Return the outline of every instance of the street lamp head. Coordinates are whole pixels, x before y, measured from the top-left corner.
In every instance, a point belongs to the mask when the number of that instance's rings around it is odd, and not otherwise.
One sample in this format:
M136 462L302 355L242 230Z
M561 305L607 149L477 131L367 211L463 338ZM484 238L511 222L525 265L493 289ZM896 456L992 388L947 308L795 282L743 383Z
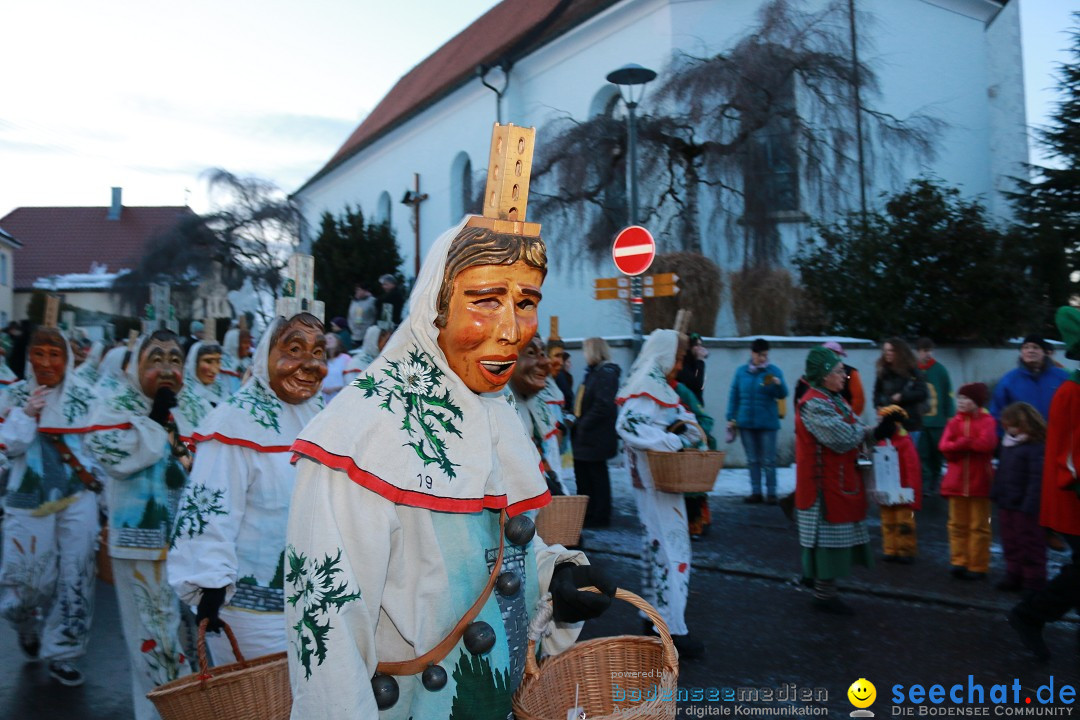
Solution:
M657 72L637 64L631 63L609 73L606 77L607 81L620 86L624 86L642 85L652 81L657 77Z
M632 110L644 95L644 86L656 78L657 72L639 65L631 63L609 73L605 78L610 82L618 86L620 94L623 100Z

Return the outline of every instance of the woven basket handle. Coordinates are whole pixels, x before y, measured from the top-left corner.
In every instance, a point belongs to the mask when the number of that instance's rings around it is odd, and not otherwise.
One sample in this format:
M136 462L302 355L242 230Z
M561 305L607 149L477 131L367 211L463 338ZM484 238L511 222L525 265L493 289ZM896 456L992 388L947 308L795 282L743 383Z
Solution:
M673 668L677 666L677 653L671 636L665 622L653 606L636 594L622 588L616 588L615 598L627 602L645 613L659 631L660 637L663 644L663 659L665 667ZM540 672L536 657L535 640L530 639L528 643L524 673L528 677L535 678ZM602 592L596 587L591 586L580 589L600 594Z
M199 679L204 681L214 677L211 673L207 656L206 639L206 634L210 618L205 618L199 623L197 639L197 652L200 672ZM236 661L245 666L247 662L240 650L234 634L229 625L224 621L219 619L231 646Z

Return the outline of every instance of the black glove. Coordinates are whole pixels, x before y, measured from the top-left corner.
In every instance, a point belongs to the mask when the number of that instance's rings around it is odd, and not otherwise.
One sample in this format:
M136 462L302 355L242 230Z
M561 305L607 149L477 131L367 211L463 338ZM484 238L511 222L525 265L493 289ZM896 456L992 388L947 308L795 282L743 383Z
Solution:
M594 565L578 565L572 562L562 562L555 566L549 587L552 596L554 620L561 622L573 623L598 617L609 607L616 591L616 584L601 567ZM602 594L579 590L590 586L596 586Z
M687 431L687 424L681 420L677 420L667 427L667 432L677 435L680 435Z
M168 421L170 410L177 405L176 395L172 389L167 387L162 387L155 394L149 416L153 420L164 427Z
M874 429L873 434L875 441L881 441L890 438L896 433L897 423L893 415L886 415L881 420L877 427Z
M224 627L219 617L219 611L225 600L226 588L215 588L211 589L203 588L202 597L197 607L196 620L198 625L204 619L210 620L206 629L210 632L219 632Z

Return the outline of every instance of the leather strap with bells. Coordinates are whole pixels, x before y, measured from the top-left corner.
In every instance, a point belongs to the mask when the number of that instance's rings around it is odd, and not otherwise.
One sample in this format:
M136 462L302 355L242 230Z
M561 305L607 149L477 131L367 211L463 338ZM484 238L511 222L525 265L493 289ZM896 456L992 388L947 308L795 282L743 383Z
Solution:
M86 469L66 444L61 435L51 433L39 432L40 435L53 445L60 457L61 461L68 465L85 487L95 493L101 493L104 488L103 484Z
M499 530L500 543L497 556L490 576L486 585L476 600L444 639L423 655L409 661L379 662L375 672L386 675L407 676L421 673L430 665L440 663L460 641L465 630L475 619L491 594L501 569L505 542L504 530L507 515L505 510L500 511Z

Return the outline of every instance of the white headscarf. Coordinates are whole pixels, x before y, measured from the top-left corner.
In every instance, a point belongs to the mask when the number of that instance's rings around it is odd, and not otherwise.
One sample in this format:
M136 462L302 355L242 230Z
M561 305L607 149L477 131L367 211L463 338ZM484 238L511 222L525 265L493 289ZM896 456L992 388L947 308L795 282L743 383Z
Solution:
M272 339L278 326L287 321L278 316L263 334L255 351L251 376L239 390L205 417L194 433L194 441L201 442L213 439L226 444L240 445L264 452L282 452L287 450L303 428L323 407L321 393L317 392L309 399L296 405L281 401L271 389L269 375L269 355Z
M620 405L632 398L642 396L648 397L658 404L665 407L678 407L680 403L678 395L669 383L666 376L675 365L680 333L669 329L659 329L652 332L646 340L625 381L620 388L616 400Z
M39 432L86 432L90 426L89 419L96 396L91 385L80 378L75 373L74 356L70 342L64 333L58 330L66 351L66 366L62 382L48 391L45 404L38 418ZM0 414L5 415L14 407L22 407L26 401L39 385L31 364L28 344L24 380L7 387L0 402Z
M121 427L131 422L132 416L147 416L154 401L143 392L139 376L139 361L144 343L148 335L142 335L136 341L132 355L116 389L110 397L103 397L104 403L95 414L95 423L111 427ZM182 413L173 408L172 417L181 438L186 442L191 438L194 427Z
M467 218L440 236L431 248L411 294L409 315L389 340L381 355L304 429L293 448L297 454L347 474L351 480L395 503L434 510L464 513L505 507L512 516L548 504L551 498L539 469L539 456L519 420L508 389L498 393L477 395L451 370L438 344L439 329L434 325L447 256L451 243L467 222Z
M197 374L199 349L208 343L204 341L198 341L189 348L185 363L183 376L185 391L192 393L208 403L215 406L227 399L228 393L221 380L220 372L213 382L208 385L202 383ZM217 342L210 345L217 346Z

